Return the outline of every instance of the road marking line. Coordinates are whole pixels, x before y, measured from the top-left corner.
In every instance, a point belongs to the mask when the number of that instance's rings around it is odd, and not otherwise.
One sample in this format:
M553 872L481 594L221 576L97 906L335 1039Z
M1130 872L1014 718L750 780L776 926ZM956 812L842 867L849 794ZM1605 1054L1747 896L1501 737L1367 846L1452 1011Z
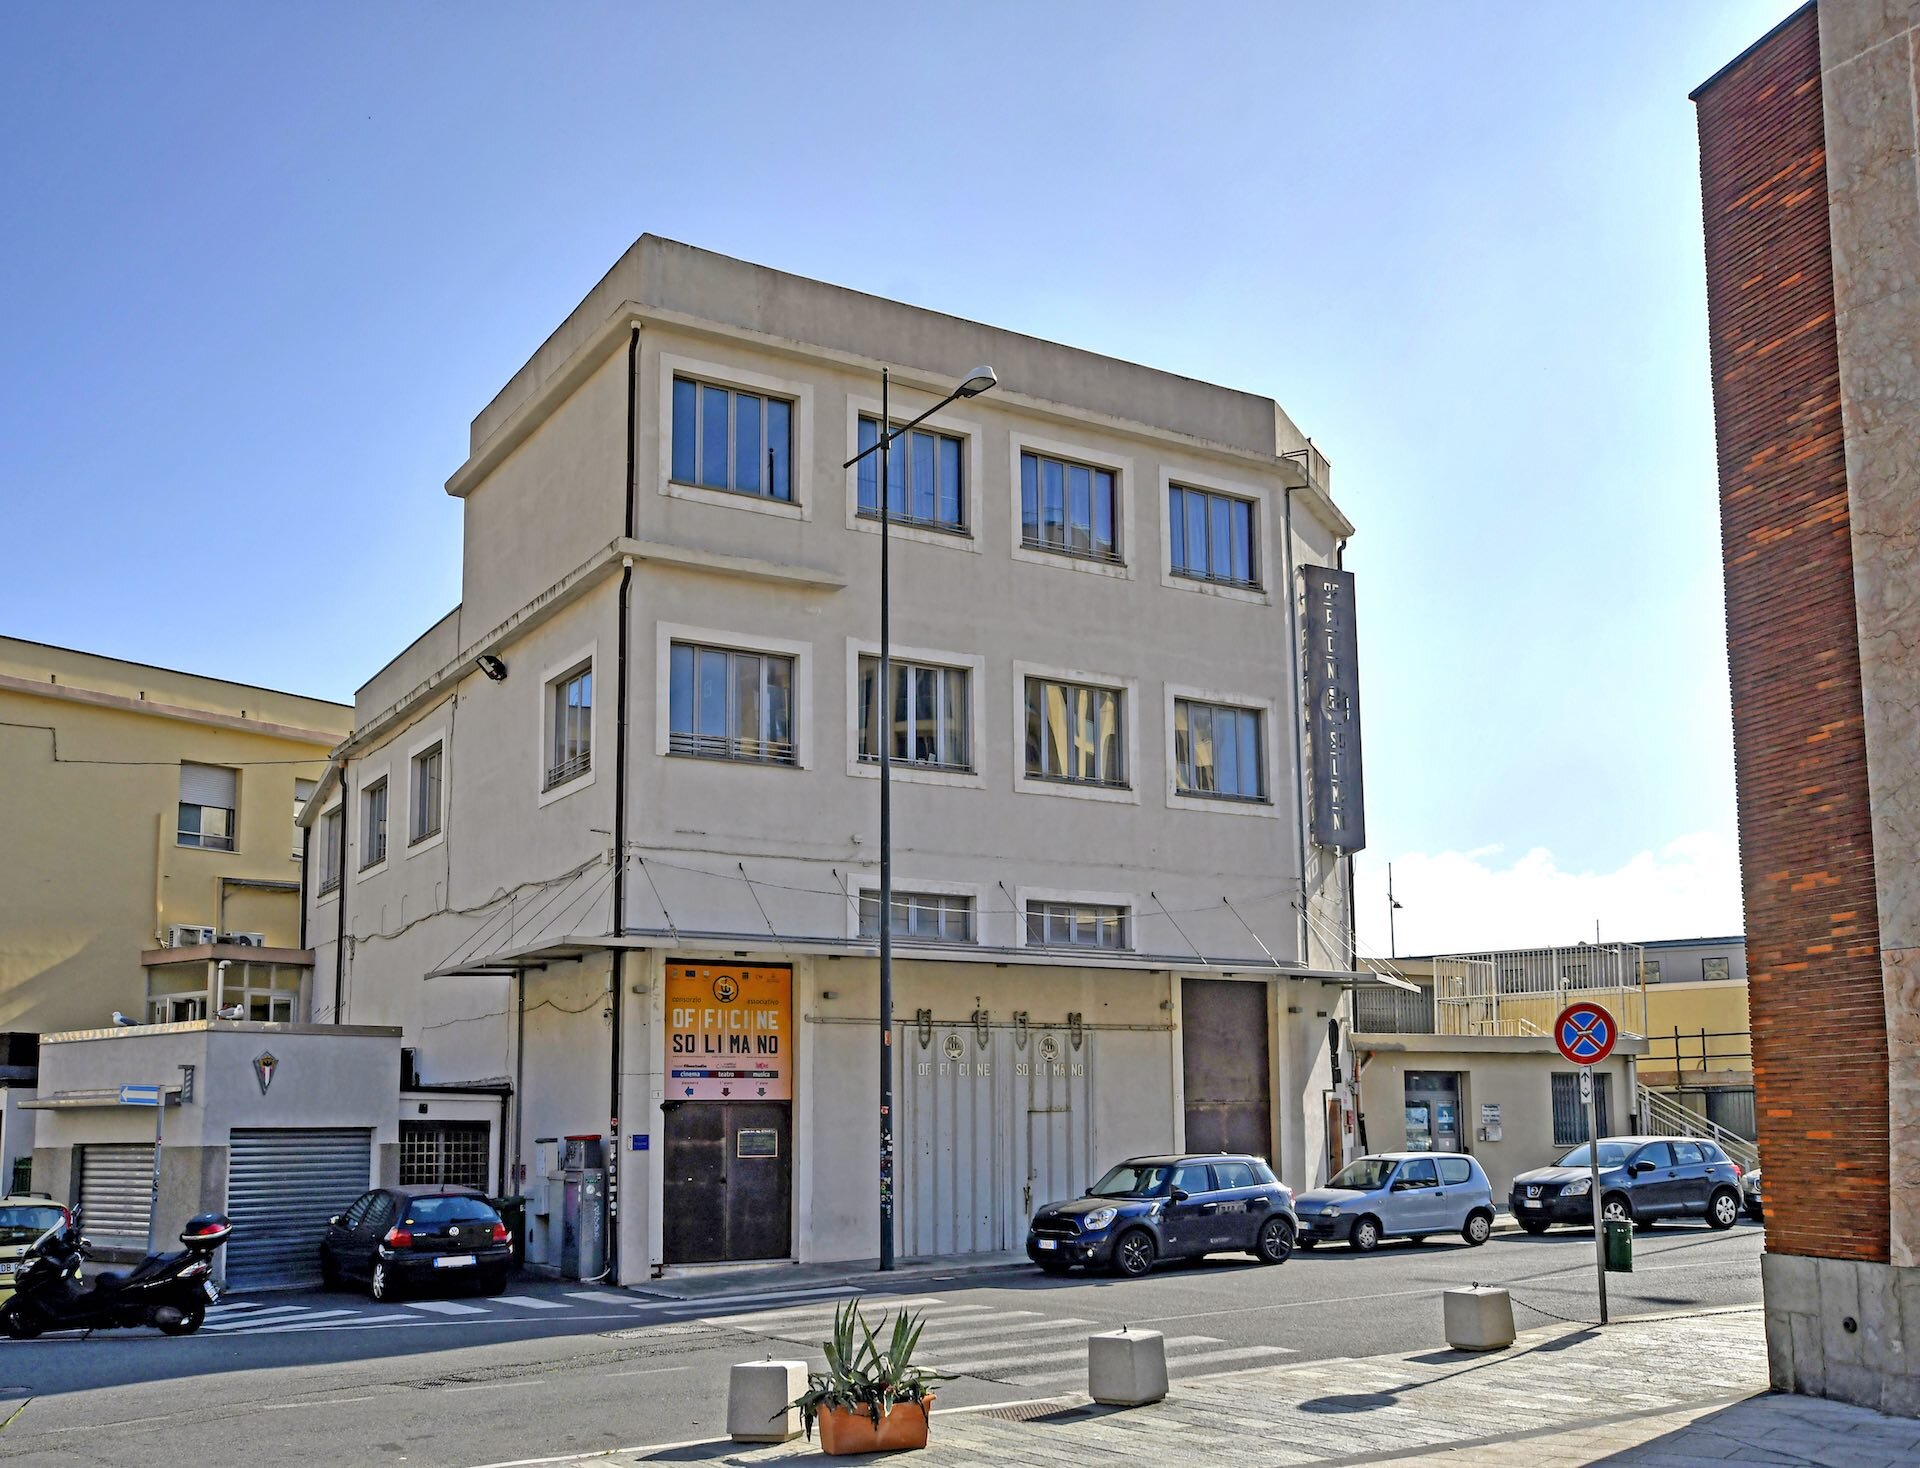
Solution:
M403 1308L445 1315L478 1315L487 1313L480 1307L461 1304L455 1302L434 1300L426 1301L408 1302Z
M540 1382L551 1378L545 1377L532 1377L445 1387L441 1388L443 1393L454 1393L493 1389Z
M492 1303L536 1310L560 1310L568 1308L560 1302L525 1296L503 1295L492 1298Z
M314 1407L328 1407L350 1403L377 1399L375 1395L370 1394L343 1398L335 1397L307 1401L284 1403L260 1404L255 1410L287 1410Z
M992 1357L945 1360L936 1362L934 1369L945 1373L963 1374L996 1367L1016 1368L1023 1362L1045 1363L1059 1360L1058 1348L1040 1353L1004 1354ZM1218 1338L1201 1336L1168 1338L1164 1343L1172 1366L1171 1353L1178 1346L1222 1344ZM974 1342L975 1349L988 1343Z
M216 1318L210 1310L205 1323L210 1327L216 1324L226 1325L237 1324L253 1320L260 1320L272 1317L290 1317L307 1313L309 1307L279 1307L263 1308L230 1317L224 1316Z
M596 1303L614 1303L629 1305L644 1303L633 1294L588 1290L582 1291L567 1292L568 1298Z
M668 1374L687 1371L692 1368L686 1366L668 1366L670 1367L651 1368L609 1373L602 1373L603 1376L611 1378L649 1376L659 1374Z
M1250 1369L1270 1363L1274 1357L1298 1354L1291 1348L1268 1346L1244 1346L1168 1357L1169 1376L1177 1375L1188 1367L1232 1360L1248 1360ZM1021 1382L1027 1385L1044 1385L1084 1380L1087 1368L1083 1365L1076 1370L1052 1372L1036 1375L1022 1375Z
M1096 1324L1093 1320L1074 1317L1018 1322L1003 1324L981 1320L965 1322L950 1329L935 1330L931 1323L924 1339L929 1348L967 1337L994 1336L1004 1333L1043 1332L1054 1330L1072 1330Z
M762 1311L729 1315L717 1314L713 1319L736 1326L765 1326L802 1325L808 1328L832 1323L835 1312L815 1306L788 1310ZM995 1308L984 1304L945 1303L936 1298L889 1300L868 1297L858 1301L863 1308L871 1304L877 1312L889 1313L896 1309L908 1309L917 1315L924 1314L931 1319L943 1315L986 1312Z
M775 1307L785 1304L830 1297L857 1296L865 1292L858 1287L837 1286L829 1288L761 1294L737 1294L668 1302L659 1307L666 1313L716 1313L734 1308Z
M201 1329L226 1333L262 1333L278 1327L299 1327L311 1323L331 1320L343 1323L345 1318L364 1318L362 1312L347 1310L301 1312L293 1319L279 1318L267 1320L243 1320L206 1323Z

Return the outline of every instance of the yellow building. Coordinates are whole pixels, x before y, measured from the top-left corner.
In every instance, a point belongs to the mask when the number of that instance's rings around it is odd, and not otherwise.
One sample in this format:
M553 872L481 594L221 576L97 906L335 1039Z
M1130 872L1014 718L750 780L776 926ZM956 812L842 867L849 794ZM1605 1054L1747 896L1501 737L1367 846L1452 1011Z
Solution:
M328 750L351 728L350 706L0 636L0 1032L43 1033L114 1025L116 1012L140 1023L215 1017L302 1021L311 1015L310 964L300 930L301 834L295 826L296 804L320 777Z

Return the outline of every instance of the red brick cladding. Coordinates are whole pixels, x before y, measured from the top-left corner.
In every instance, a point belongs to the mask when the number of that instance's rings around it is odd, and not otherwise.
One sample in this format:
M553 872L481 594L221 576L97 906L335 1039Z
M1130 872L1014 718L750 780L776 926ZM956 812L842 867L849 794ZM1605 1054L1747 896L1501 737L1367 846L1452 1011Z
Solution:
M1833 301L1817 20L1810 4L1697 94L1711 347L1757 1108L1768 1211L1768 1249L1781 1253L1885 1261L1889 1250L1888 1069Z

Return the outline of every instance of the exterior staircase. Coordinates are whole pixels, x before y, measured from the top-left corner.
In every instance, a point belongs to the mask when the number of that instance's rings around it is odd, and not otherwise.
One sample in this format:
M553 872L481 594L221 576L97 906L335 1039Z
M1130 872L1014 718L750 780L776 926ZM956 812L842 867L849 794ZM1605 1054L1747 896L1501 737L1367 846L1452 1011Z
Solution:
M1637 1107L1643 1127L1649 1134L1692 1137L1714 1142L1745 1171L1751 1171L1761 1166L1757 1146L1689 1109L1670 1096L1641 1085L1636 1088Z

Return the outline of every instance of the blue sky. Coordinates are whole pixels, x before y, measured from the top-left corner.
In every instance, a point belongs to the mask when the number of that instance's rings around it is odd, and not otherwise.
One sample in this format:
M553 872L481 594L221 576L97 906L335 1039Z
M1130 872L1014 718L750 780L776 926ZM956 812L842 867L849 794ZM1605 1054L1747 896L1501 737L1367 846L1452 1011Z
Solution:
M1276 397L1333 460L1335 494L1356 523L1370 827L1362 935L1384 949L1383 862L1394 859L1402 950L1509 941L1737 929L1731 761L1693 110L1685 94L1794 7L1789 0L1606 4L1003 6L717 5L10 6L0 18L0 271L0 521L16 549L0 587L0 631L341 699L459 597L459 507L439 487L464 456L467 422L637 234L645 231Z

